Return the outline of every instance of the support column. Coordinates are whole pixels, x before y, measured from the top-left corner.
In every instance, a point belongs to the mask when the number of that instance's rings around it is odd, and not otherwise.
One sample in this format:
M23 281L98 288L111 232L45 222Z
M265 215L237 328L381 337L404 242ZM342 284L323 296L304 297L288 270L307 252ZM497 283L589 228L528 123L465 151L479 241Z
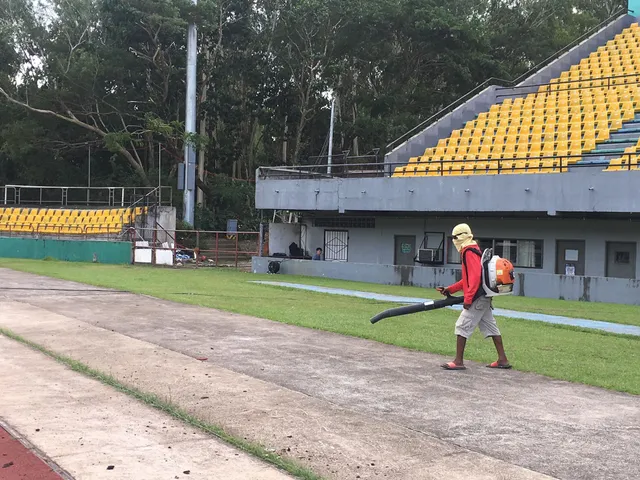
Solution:
M194 134L196 131L196 83L197 61L197 31L196 26L193 22L188 28L187 59L187 84L185 118L185 130L187 134ZM188 142L185 143L184 160L185 165L184 180L185 180L184 191L183 220L190 225L194 225L195 206L196 172L196 156L195 147ZM197 0L192 0L194 5L197 4Z

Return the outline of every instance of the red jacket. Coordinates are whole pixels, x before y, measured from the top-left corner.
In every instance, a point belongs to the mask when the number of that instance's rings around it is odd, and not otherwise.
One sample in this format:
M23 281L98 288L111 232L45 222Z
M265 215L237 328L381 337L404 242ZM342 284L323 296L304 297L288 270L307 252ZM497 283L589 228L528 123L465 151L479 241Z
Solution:
M470 245L463 248L461 252L461 259L465 259L462 263L462 279L446 289L452 294L462 290L464 295L464 303L469 304L473 303L476 294L481 286L482 267L481 262L481 256L469 251L469 249L479 249L478 245Z

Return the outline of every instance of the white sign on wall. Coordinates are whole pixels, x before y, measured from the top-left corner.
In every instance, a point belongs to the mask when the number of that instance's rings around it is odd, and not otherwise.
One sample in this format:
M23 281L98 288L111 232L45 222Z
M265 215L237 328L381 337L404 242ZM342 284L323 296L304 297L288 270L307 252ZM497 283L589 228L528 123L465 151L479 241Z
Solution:
M568 249L566 250L565 251L565 260L567 261L571 261L573 262L578 261L579 257L579 250Z

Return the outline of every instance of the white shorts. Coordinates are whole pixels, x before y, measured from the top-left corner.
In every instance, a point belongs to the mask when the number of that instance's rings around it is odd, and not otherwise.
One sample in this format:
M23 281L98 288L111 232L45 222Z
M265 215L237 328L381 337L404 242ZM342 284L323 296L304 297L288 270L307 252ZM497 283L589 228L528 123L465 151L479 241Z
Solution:
M468 339L472 334L477 326L485 338L492 336L499 336L500 332L492 312L491 305L491 298L484 296L474 301L468 310L463 309L455 325L455 334L464 337Z

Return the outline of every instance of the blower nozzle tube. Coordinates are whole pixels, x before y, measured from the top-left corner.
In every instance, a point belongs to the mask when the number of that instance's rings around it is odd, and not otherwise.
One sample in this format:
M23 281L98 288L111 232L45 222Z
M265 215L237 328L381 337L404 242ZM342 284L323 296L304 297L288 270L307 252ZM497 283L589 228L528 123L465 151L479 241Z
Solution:
M391 317L415 313L432 310L463 303L464 299L462 296L450 296L441 300L424 302L405 306L392 308L384 311L371 318L370 322L374 324L383 319Z

